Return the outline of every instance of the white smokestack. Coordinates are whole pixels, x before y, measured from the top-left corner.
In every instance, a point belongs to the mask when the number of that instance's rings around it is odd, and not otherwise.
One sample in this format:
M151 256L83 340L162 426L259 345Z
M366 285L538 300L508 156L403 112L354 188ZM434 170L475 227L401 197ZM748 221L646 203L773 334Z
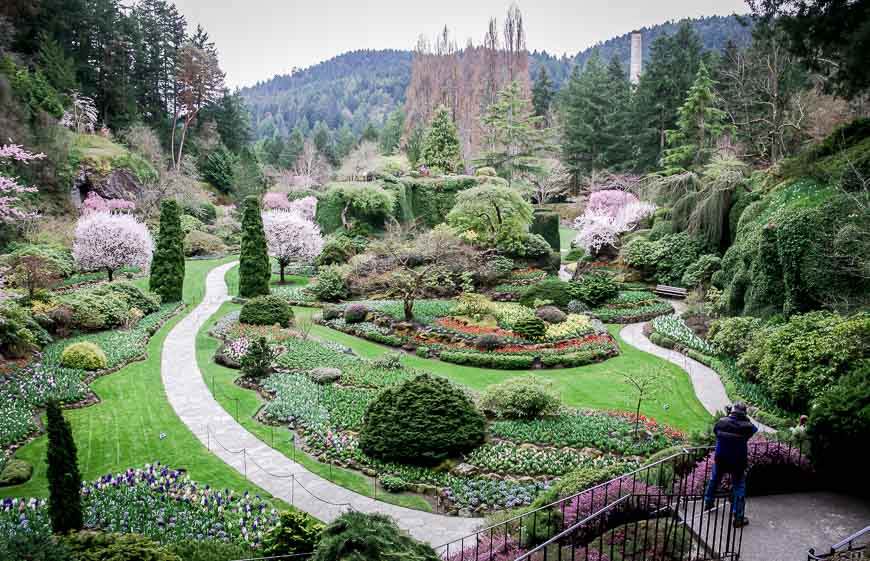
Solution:
M634 32L631 36L630 74L629 72L630 82L636 85L639 81L640 75L642 71L642 35L638 32Z

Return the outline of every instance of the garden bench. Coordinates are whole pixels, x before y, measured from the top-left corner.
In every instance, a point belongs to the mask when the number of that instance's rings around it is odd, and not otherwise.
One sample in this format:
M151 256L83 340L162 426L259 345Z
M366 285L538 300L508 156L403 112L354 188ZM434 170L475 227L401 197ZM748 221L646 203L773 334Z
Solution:
M684 288L676 287L665 285L657 285L654 292L659 295L667 297L676 298L686 298L687 294L687 290Z

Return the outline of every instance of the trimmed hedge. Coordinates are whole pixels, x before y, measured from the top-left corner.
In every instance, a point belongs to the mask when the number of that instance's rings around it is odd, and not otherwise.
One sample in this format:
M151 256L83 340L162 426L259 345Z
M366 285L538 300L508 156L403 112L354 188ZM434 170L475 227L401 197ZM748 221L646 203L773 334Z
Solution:
M61 365L67 368L79 369L89 371L101 370L107 368L108 364L107 357L101 348L97 345L91 342L78 342L70 345L65 348L61 355Z
M489 368L515 370L529 369L533 367L534 363L535 357L530 355L522 355L491 353L479 353L464 351L441 351L437 357L443 361L461 365L465 365L483 368Z
M559 228L559 215L551 211L538 209L534 211L533 221L529 229L530 233L541 235L550 245L553 251L560 251L561 244Z
M291 323L293 319L293 313L289 304L283 299L274 295L267 295L254 298L245 303L241 310L239 318L240 323L255 325L279 325L282 327L288 327Z

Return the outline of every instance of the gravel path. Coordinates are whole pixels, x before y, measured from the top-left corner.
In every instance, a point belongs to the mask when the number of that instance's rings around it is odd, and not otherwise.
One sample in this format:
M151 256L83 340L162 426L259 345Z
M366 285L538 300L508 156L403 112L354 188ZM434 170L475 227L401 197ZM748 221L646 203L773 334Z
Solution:
M161 373L168 400L181 420L210 451L264 490L323 521L332 521L351 506L356 511L386 514L395 519L399 525L417 539L438 545L469 535L480 525L481 520L433 514L384 503L355 493L309 472L301 465L292 461L251 434L232 418L213 397L202 377L196 361L195 342L198 331L223 303L230 299L224 279L225 273L237 263L229 263L211 270L206 281L206 291L203 301L173 328L166 339L162 352Z

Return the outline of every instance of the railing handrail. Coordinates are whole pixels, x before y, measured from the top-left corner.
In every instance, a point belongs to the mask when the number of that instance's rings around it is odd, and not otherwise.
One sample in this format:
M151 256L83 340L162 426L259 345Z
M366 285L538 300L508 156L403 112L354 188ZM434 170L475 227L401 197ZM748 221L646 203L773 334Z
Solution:
M835 551L841 548L846 545L850 544L865 534L870 533L870 524L868 526L858 531L837 543L831 546L831 550Z
M655 462L641 466L637 469L583 490L564 498L558 499L548 504L512 517L508 519L476 531L463 538L442 544L436 547L436 550L441 549L449 545L462 540L471 536L478 535L499 527L504 526L510 523L571 500L585 493L591 492L602 487L608 486L617 481L637 474L673 459L684 455L696 450L710 450L714 448L713 446L700 446L696 447L684 447L682 450Z
M557 542L576 531L580 527L595 518L621 504L631 498L631 495L625 495L620 498L606 505L594 513L590 515L554 536L541 544L517 557L514 561L520 561L524 559L530 559L532 555L548 547L553 543Z

